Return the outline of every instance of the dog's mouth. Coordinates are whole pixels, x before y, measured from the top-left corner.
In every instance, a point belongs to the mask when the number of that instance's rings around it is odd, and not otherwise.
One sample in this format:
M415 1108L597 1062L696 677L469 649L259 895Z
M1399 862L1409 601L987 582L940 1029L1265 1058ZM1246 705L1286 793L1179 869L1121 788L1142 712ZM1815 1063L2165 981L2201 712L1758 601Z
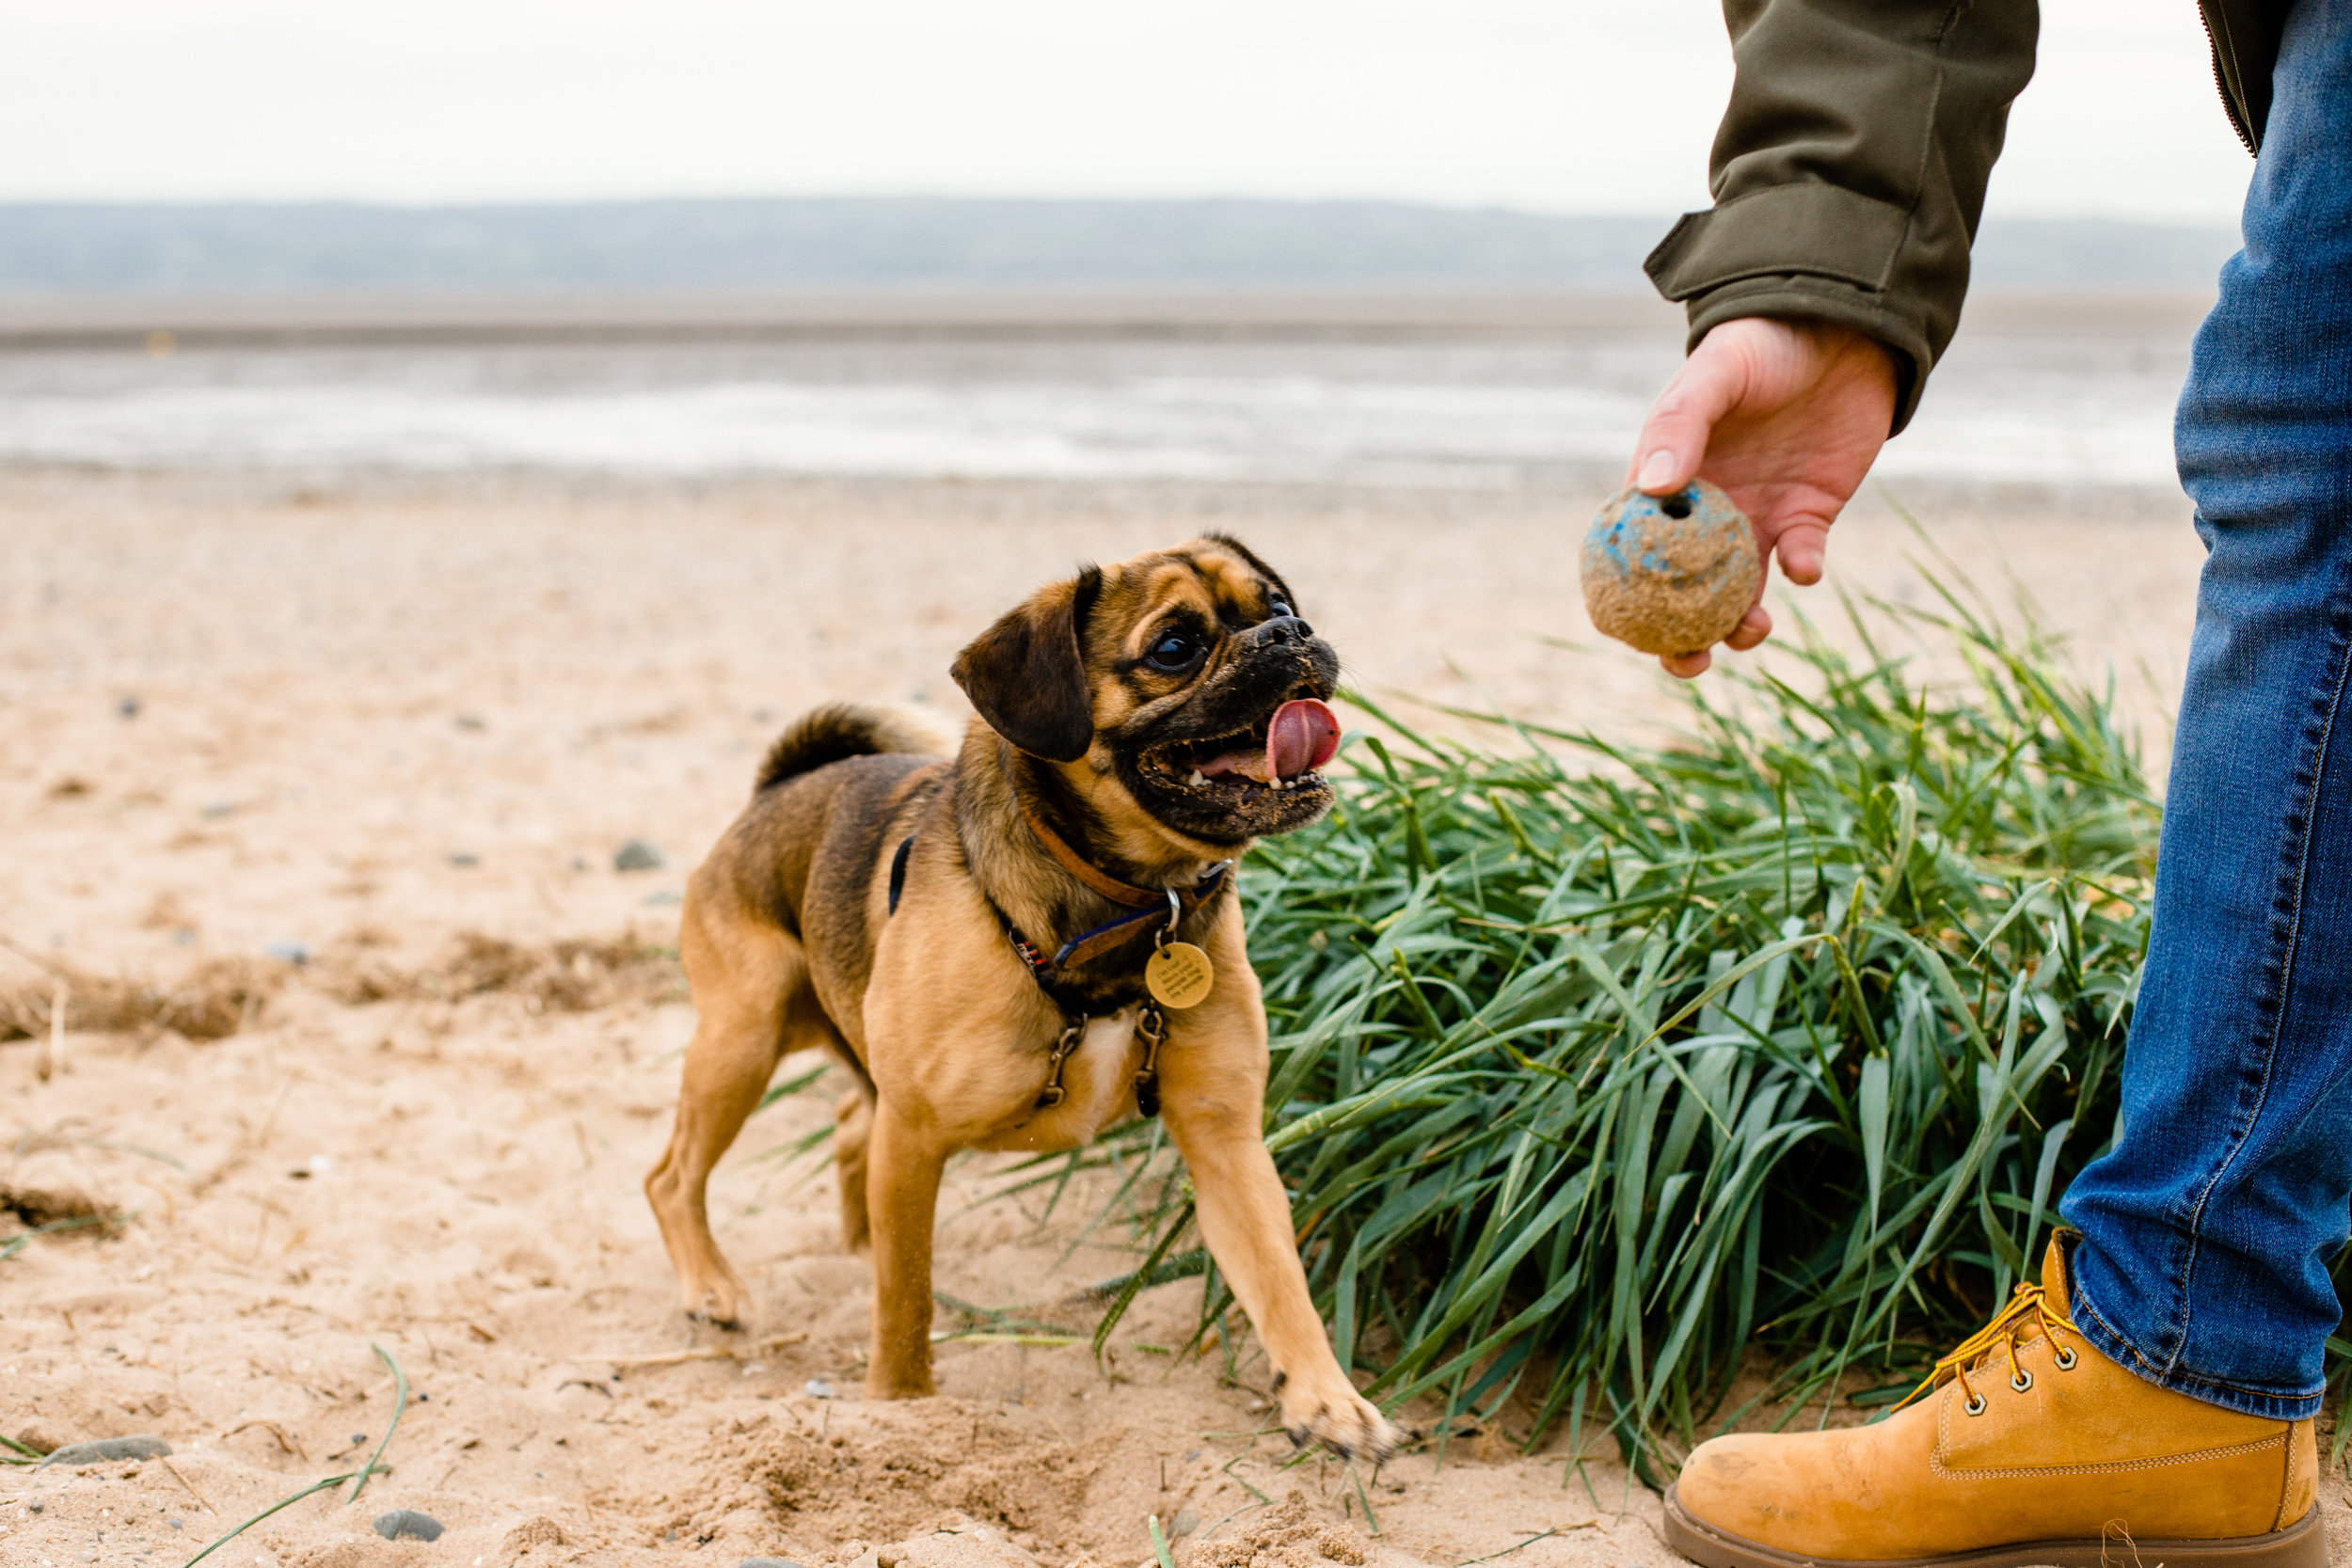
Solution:
M1263 730L1243 730L1217 736L1173 741L1150 749L1138 759L1142 768L1164 785L1205 798L1242 800L1265 794L1314 788L1324 784L1319 770L1337 752L1341 732L1337 716L1325 702L1310 697L1288 700L1273 712Z

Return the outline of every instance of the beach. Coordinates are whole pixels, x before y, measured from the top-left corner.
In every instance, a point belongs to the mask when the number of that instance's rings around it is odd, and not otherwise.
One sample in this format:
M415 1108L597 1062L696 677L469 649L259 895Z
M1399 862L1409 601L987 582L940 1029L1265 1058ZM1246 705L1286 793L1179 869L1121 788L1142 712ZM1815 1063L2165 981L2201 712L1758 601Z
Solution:
M0 1561L172 1561L303 1484L358 1467L393 1414L395 1360L413 1393L360 1502L313 1497L256 1527L210 1560L340 1568L400 1563L903 1562L920 1567L1144 1562L1147 1515L1177 1532L1181 1568L1504 1560L1531 1568L1666 1565L1655 1497L1597 1444L1579 1464L1561 1432L1521 1454L1532 1411L1446 1433L1371 1475L1291 1452L1268 1428L1265 1366L1248 1340L1187 1359L1198 1281L1146 1291L1097 1361L1086 1287L1135 1266L1116 1234L1086 1229L1102 1190L993 1199L1002 1162L951 1167L939 1250L941 1396L898 1405L861 1400L867 1265L837 1251L832 1174L790 1148L829 1123L837 1077L760 1111L713 1182L714 1225L757 1297L739 1335L688 1323L638 1184L664 1140L691 1011L671 959L682 879L743 802L759 752L794 712L843 697L924 705L963 721L947 662L993 617L1053 576L1213 530L1235 533L1281 570L1360 689L1406 724L1518 744L1465 709L1607 737L1659 739L1683 721L1673 683L1590 633L1575 588L1578 539L1615 475L1597 460L1497 483L805 473L625 474L571 467L21 464L0 472L0 984L25 1037L0 1039L12 1150L1 1180L25 1223L50 1199L121 1220L38 1237L0 1267L0 1377L10 1432L40 1445L154 1432L171 1457L0 1473ZM1928 611L1957 563L2005 613L2025 587L2080 671L2106 673L2158 772L2202 554L2181 499L2158 486L2031 482L1893 476L1838 525L1829 586L1793 599L1842 647L1837 591ZM433 1548L379 1541L367 1522L393 1507L426 1512L450 1530ZM2344 1551L2344 1487L2328 1479L2327 1519ZM54 1058L45 1020L61 995L69 1021Z

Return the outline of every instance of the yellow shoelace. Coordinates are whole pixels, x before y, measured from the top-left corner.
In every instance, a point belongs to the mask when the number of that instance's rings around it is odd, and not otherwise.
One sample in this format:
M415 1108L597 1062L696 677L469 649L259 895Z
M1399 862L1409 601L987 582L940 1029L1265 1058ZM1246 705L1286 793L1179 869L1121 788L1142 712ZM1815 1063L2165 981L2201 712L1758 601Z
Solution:
M2006 1353L2011 1370L2011 1383L2014 1387L2021 1370L2017 1358L2019 1337L2033 1325L2055 1342L2058 1332L2074 1333L2072 1323L2050 1307L2042 1285L2023 1281L2016 1286L2010 1300L1989 1323L1935 1363L1929 1376L1895 1407L1898 1411L1936 1388L1947 1372L1957 1379L1966 1394L1972 1414L1984 1403L1967 1379L1970 1367L1980 1365L1997 1346ZM2071 1365L2073 1354L2069 1348L2060 1367Z

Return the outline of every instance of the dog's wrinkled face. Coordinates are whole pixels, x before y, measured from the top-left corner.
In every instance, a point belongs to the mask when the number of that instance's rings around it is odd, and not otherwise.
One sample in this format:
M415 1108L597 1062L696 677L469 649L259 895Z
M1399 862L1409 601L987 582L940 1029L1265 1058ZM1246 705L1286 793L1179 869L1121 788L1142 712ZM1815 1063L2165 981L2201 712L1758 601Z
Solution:
M1187 839L1222 847L1306 826L1331 805L1332 794L1320 770L1338 746L1338 722L1327 705L1338 676L1338 656L1299 615L1296 601L1279 577L1236 540L1211 535L1051 585L998 623L958 656L953 673L990 725L1025 752L1113 777L1144 814Z

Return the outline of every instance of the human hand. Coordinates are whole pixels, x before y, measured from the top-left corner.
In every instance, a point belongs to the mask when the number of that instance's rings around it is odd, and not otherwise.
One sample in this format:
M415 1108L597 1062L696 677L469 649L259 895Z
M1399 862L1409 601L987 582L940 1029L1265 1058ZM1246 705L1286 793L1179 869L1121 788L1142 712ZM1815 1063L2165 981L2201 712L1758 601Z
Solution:
M1889 434L1895 404L1895 369L1888 353L1874 340L1839 325L1742 317L1711 328L1654 404L1638 437L1626 482L1650 494L1669 494L1700 476L1722 487L1750 518L1766 562L1775 555L1789 581L1809 586L1822 576L1828 528L1858 487ZM1724 642L1736 651L1754 648L1772 630L1760 598ZM1711 654L1701 650L1661 658L1668 673L1689 679L1709 668Z

